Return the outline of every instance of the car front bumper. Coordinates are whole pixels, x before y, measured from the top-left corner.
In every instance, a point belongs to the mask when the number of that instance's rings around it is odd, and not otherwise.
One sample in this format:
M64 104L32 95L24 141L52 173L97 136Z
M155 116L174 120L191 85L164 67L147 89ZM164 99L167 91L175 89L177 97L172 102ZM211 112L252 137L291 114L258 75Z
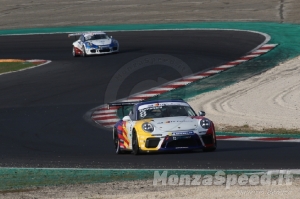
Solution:
M202 149L210 147L214 147L215 143L213 135L209 135L205 134L200 136L196 134L193 135L179 136L154 137L151 137L144 139L139 140L140 148L142 151L149 152L162 151L174 151L193 150Z
M86 54L90 55L105 54L110 53L114 53L119 51L119 47L117 46L108 46L110 47L106 47L92 48L87 48L86 50Z

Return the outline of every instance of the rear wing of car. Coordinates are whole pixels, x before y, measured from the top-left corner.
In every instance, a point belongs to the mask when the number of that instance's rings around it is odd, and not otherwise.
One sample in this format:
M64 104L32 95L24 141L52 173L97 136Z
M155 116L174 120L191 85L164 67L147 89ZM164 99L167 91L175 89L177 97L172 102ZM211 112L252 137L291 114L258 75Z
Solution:
M109 106L107 107L109 110L110 106L121 106L119 107L126 106L131 106L136 104L139 102L114 102L106 104Z
M68 37L79 36L85 34L105 34L105 32L101 31L91 31L87 32L83 32L73 33L68 34Z
M125 114L124 107L128 106L132 106L140 102L111 102L113 103L109 103L107 104L107 108L109 111L110 107L114 106L112 107L117 107L122 108L122 113L124 117Z

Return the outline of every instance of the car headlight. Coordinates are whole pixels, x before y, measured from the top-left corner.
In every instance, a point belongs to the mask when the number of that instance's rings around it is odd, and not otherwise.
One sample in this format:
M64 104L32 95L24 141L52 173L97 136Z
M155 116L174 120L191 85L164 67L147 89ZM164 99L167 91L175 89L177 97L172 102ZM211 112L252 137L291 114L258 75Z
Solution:
M147 122L145 123L143 123L142 126L143 130L147 131L148 132L153 132L154 130L154 126L151 124Z
M115 40L112 40L112 44L116 44L115 45L119 43Z
M211 124L210 120L206 119L202 119L200 122L201 127L205 129L208 129L211 125Z

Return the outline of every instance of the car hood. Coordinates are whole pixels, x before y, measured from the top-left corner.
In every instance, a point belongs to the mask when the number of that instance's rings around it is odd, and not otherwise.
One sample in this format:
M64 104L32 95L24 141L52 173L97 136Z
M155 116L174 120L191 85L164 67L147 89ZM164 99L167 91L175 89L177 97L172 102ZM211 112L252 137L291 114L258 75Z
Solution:
M98 46L101 45L107 45L111 44L112 40L113 39L100 39L98 40L89 40L88 42L92 43L93 44Z
M158 118L154 118L151 122L154 126L157 131L169 132L182 131L187 131L194 130L198 127L199 121L198 119L194 119L190 117L184 116L180 117L176 117Z

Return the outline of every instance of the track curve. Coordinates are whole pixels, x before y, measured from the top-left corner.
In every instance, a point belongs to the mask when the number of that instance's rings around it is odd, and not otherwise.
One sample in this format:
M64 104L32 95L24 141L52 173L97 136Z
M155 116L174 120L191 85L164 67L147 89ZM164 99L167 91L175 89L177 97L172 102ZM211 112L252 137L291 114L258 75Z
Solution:
M89 110L104 103L106 89L112 78L119 69L131 61L140 57L155 54L167 54L183 61L189 68L189 72L193 73L217 66L240 57L254 48L264 41L264 36L255 33L240 31L201 30L171 31L115 32L109 34L120 41L121 52L117 54L74 59L71 55L71 44L73 40L67 38L67 34L12 36L0 37L2 58L37 59L53 60L51 64L31 70L0 76L0 141L1 153L0 166L15 167L74 167L121 168L151 168L242 169L293 168L297 168L294 151L299 150L300 146L296 143L265 143L220 141L218 150L213 153L194 153L143 155L138 157L130 155L119 156L114 154L113 144L110 131L92 126L84 120L83 115ZM159 84L179 78L181 74L164 65L153 65L128 75L117 90L117 98L127 97L130 93L141 91L155 84ZM138 84L146 78L154 84Z

